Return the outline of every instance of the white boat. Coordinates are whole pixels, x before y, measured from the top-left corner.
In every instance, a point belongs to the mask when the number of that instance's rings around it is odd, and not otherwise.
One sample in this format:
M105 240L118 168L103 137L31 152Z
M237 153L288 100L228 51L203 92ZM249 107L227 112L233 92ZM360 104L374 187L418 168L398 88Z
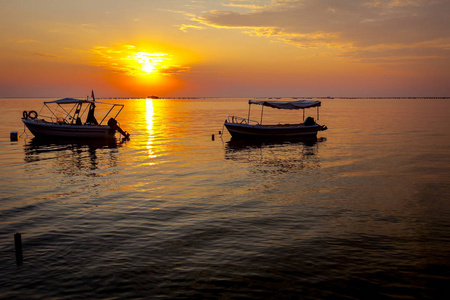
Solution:
M249 110L247 119L230 115L225 121L224 125L230 133L233 138L286 138L309 137L316 137L318 131L322 131L328 128L324 125L320 125L315 122L314 118L310 117L305 118L304 110L308 108L317 107L317 118L319 112L318 110L321 105L321 101L306 100L290 101L276 101L254 100L249 100ZM265 106L278 109L296 110L303 109L303 122L296 124L273 124L267 125L262 123L263 117L263 109ZM261 113L261 121L259 122L250 120L250 109L252 104L262 106Z
M74 98L65 98L57 100L44 102L44 105L40 113L45 109L50 113L48 116L39 116L36 111L24 111L22 121L35 137L54 138L70 138L91 139L114 138L117 131L124 136L124 138L129 139L130 134L120 128L116 119L124 106L123 104L115 104L95 101L94 95L92 91L92 100L82 100ZM96 105L105 105L110 107L99 123L95 116L95 111Z

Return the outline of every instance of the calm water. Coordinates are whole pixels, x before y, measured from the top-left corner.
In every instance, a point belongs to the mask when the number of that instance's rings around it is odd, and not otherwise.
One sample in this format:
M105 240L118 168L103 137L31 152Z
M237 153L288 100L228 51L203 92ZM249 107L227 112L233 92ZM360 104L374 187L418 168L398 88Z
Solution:
M40 109L44 99L0 99L0 299L56 299L191 298L354 299L449 299L450 293L450 100L348 100L332 99L323 101L319 123L327 125L329 130L319 133L317 141L259 144L232 142L227 131L221 139L219 132L227 115L248 116L247 99L171 100L117 100L126 106L119 118L122 128L131 133L131 140L125 143L66 144L44 143L34 140L31 134L21 136L18 142L9 142L10 131L24 132L20 119L23 110ZM20 265L15 262L14 235L17 231L22 233L24 262ZM265 109L265 120L274 119L282 111ZM298 120L302 116L298 112L286 114L283 121ZM253 119L259 120L259 110L255 107Z

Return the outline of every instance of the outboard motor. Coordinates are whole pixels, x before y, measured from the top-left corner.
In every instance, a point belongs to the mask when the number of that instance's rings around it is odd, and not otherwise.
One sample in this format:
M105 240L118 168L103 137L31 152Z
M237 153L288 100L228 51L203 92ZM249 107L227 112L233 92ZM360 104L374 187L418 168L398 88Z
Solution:
M119 127L118 123L115 119L111 118L108 121L108 126L110 126L110 133L112 134L116 132L117 131L121 134L123 135L126 140L129 140L130 135L128 132L124 131Z

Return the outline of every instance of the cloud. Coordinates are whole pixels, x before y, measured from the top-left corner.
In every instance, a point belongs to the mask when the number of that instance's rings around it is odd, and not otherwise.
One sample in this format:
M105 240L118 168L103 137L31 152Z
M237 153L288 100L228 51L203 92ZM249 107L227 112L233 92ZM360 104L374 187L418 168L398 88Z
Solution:
M188 28L189 29L204 30L205 28L204 26L192 25L186 24L182 24L179 29L184 32L187 32Z
M346 57L367 57L371 54L378 56L382 55L393 60L402 55L402 50L412 58L443 57L450 57L448 42L450 35L450 19L448 15L450 8L450 1L446 0L330 0L287 0L283 1L272 1L269 5L259 6L251 6L249 1L247 6L252 8L246 12L237 12L232 10L234 5L244 6L244 3L231 5L228 10L212 10L194 19L203 26L210 26L218 28L228 28L241 29L249 35L265 36L274 40L295 45L299 47L323 47L339 49Z
M355 59L359 59L361 62L382 63L390 63L394 62L399 63L403 63L423 61L438 61L450 57L450 39L442 39L428 42L423 42L415 44L405 45L398 45L394 44L388 45L381 45L370 47L349 50L342 54L342 56L351 57Z
M62 56L46 53L38 52L34 52L31 54L38 56L49 58L62 58Z
M257 9L263 9L268 5L255 3L255 1L241 0L235 0L229 3L224 3L223 6L228 7L234 7L250 9L254 10Z

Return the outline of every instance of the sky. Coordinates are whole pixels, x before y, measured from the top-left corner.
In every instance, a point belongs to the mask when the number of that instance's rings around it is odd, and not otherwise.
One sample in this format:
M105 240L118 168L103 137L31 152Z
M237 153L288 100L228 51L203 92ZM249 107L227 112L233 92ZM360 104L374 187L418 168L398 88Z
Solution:
M450 96L450 1L444 0L199 0L0 0L0 97L72 97L89 95L93 89L97 97L146 97L152 95L168 97L349 97Z

